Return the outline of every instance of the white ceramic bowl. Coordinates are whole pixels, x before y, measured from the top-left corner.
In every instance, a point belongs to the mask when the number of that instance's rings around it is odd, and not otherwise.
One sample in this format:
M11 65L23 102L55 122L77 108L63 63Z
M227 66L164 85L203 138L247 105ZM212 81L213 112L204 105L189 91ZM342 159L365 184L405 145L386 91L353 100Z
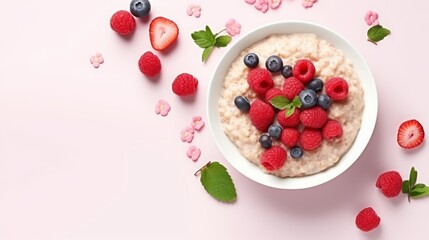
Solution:
M346 40L332 30L322 26L306 22L289 21L273 23L256 29L243 36L230 46L222 57L215 70L211 78L207 102L208 116L208 123L218 148L230 164L245 176L261 184L272 187L282 189L301 189L316 186L326 182L338 176L351 166L359 157L367 145L373 132L376 123L378 103L376 88L371 72L365 61L355 48ZM333 44L338 48L342 50L346 57L352 61L361 83L364 90L364 95L365 107L363 113L363 119L361 128L354 143L347 153L344 155L336 165L322 172L309 176L293 178L281 178L265 173L255 165L243 157L235 146L224 133L222 127L220 117L218 110L218 105L224 77L234 59L238 56L241 51L254 43L259 41L272 34L278 34L281 33L313 33Z

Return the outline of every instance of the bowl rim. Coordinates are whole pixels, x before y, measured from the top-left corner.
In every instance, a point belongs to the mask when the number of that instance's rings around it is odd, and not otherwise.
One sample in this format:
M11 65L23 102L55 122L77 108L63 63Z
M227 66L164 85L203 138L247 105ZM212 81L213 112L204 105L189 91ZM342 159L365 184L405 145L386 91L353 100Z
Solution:
M269 23L250 31L236 40L223 54L215 66L211 76L208 89L206 111L210 131L213 138L218 149L226 160L230 164L239 172L248 178L260 184L274 188L281 189L304 189L321 185L336 178L352 166L359 158L368 144L374 131L377 119L378 105L378 100L375 82L373 76L367 63L362 56L350 42L334 31L324 26L314 23L306 21L287 20ZM354 142L350 148L341 158L338 163L324 171L308 176L289 178L282 178L264 172L257 166L246 159L240 154L241 158L247 160L245 164L251 168L255 168L263 177L252 175L255 171L250 171L245 169L235 160L229 159L227 150L223 146L222 141L217 135L222 134L234 147L238 153L238 150L235 146L224 133L221 126L221 133L217 132L220 129L215 129L214 120L211 116L216 112L218 116L218 99L211 90L215 87L215 80L219 74L219 68L228 60L227 66L222 77L224 77L233 60L237 57L242 50L272 34L304 33L309 31L286 32L271 32L267 30L286 27L295 26L295 28L312 29L326 34L342 45L348 47L345 49L338 47L346 56L350 55L354 55L353 65L358 76L362 84L366 86L364 95L365 103L361 126ZM354 149L352 159L346 162L341 160ZM310 179L298 185L299 179ZM252 43L240 46L246 41ZM361 74L366 76L364 83ZM322 39L326 37L317 35ZM222 86L223 78L219 85ZM360 71L355 67L358 65ZM230 57L231 53L235 56ZM347 55L344 51L347 50ZM218 122L219 126L222 123ZM216 106L215 108L210 106ZM360 143L360 145L355 144Z

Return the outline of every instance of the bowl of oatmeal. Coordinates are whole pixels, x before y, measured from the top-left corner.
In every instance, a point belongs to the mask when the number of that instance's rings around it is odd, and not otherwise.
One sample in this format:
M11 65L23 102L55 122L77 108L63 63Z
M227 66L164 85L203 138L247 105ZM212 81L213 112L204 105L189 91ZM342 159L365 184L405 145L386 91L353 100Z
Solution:
M356 49L346 40L338 34L327 28L313 23L293 21L272 23L256 29L243 36L232 44L222 57L215 69L210 82L207 103L208 124L217 146L225 158L234 168L247 177L263 185L281 189L302 189L316 186L333 179L348 169L359 157L369 142L376 123L378 103L376 88L373 77L365 61ZM315 76L325 82L329 79L339 77L346 80L348 84L348 95L346 100L337 102L333 101L330 107L326 110L328 118L340 122L342 126L342 137L333 141L323 141L317 149L304 152L303 158L293 159L289 151L282 166L273 170L268 169L261 162L261 156L266 150L259 142L259 138L263 132L258 131L252 123L248 113L239 110L234 103L235 96L244 96L252 102L261 97L251 91L247 80L247 76L250 70L243 62L243 57L249 53L256 53L259 58L259 68L265 68L265 61L271 56L279 56L285 64L293 65L301 59L309 59L314 65L316 70ZM282 74L272 74L274 86L281 89L285 79ZM288 149L277 141L272 144Z

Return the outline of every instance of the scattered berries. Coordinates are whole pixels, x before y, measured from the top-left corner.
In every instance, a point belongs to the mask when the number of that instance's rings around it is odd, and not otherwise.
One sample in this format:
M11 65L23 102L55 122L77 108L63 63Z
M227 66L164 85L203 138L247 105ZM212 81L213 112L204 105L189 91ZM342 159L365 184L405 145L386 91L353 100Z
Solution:
M246 66L250 68L254 68L258 66L259 62L259 57L254 53L249 53L244 56L243 61Z
M242 96L238 96L234 99L234 103L239 110L243 112L248 112L250 109L250 102L247 97Z
M134 18L129 11L121 10L113 14L110 20L110 25L112 30L121 35L126 35L130 34L134 31L136 26L136 22Z
M323 140L321 132L319 130L310 128L305 128L301 133L299 139L299 143L302 148L309 151L317 149L321 144L322 140Z
M274 171L279 169L283 166L286 161L287 155L286 150L279 146L272 146L272 147L264 151L260 158L260 161L263 166L269 171Z
M311 61L307 59L301 59L297 61L292 70L293 74L293 76L299 80L304 84L306 84L314 77L315 73L315 67Z
M147 0L132 0L130 4L130 10L131 14L138 18L147 16L149 13L151 9L151 5L149 1Z
M149 77L153 77L158 75L160 73L162 66L160 60L156 55L149 51L146 51L140 58L138 62L138 66L141 72L145 75Z
M380 223L381 219L371 207L369 207L362 209L357 215L355 221L356 226L361 230L365 232L367 232L377 228Z
M286 117L286 110L282 110L278 112L277 118L278 122L281 126L285 128L288 127L297 127L300 122L300 115L301 111L299 108L295 108L295 110L292 115L291 115L288 117Z
M283 94L283 93L280 89L276 88L272 88L268 90L265 94L265 100L269 105L270 103L270 101L275 97L284 95Z
M250 119L252 123L256 128L258 130L262 132L266 132L273 121L275 116L275 112L273 108L268 104L258 99L257 99L252 102L249 113Z
M388 171L386 172L381 174L378 178L376 182L376 187L381 189L382 193L387 197L390 198L398 196L400 194L402 187L402 178L398 172L396 171Z
M338 101L346 99L348 94L348 84L343 78L337 77L333 77L328 80L325 85L325 91L327 95L332 99L330 100Z
M338 121L330 119L331 120L328 120L322 130L322 132L323 138L329 141L334 139L335 138L341 138L343 133L342 127L340 123Z
M303 126L306 127L318 129L323 127L325 124L327 120L327 115L326 111L319 106L315 106L315 107L307 109L302 110L300 114L300 120Z
M152 46L155 50L162 51L166 50L170 46L176 41L179 33L179 29L176 23L169 19L162 17L155 17L151 22L149 27L149 31L150 41Z
M285 80L283 86L283 93L286 98L290 100L293 100L294 97L298 95L301 91L305 89L305 87L301 81L294 77L290 77Z
M414 119L412 119L404 122L400 125L398 130L397 137L397 141L399 145L403 148L407 149L411 149L417 147L422 144L425 134L424 129L420 122Z
M298 129L294 128L284 128L281 134L281 141L285 146L289 147L293 147L297 144L299 139L299 134L300 136Z
M269 71L265 69L259 68L251 70L248 74L247 79L247 80L250 87L256 94L263 95L270 89L274 87L274 83L271 77L271 75Z
M185 96L194 95L197 89L198 83L198 82L197 78L196 78L190 74L186 73L183 73L178 75L175 79L172 84L172 89L175 94L179 96Z

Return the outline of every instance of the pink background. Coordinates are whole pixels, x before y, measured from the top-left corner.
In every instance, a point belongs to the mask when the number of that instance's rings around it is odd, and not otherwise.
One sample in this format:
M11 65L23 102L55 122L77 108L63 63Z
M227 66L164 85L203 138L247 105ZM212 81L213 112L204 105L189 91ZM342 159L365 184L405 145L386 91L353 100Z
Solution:
M429 115L427 109L427 60L429 36L425 32L429 18L429 3L422 1L321 0L309 9L304 9L298 0L283 2L280 8L263 14L241 0L215 1L152 0L151 17L164 16L174 20L181 30L177 45L167 53L158 53L164 66L159 81L148 81L138 70L137 61L142 53L152 49L148 39L148 21L139 21L135 34L129 39L120 38L109 27L110 16L117 10L128 9L129 1L83 0L60 2L51 0L19 1L6 0L0 2L0 23L2 35L0 51L0 239L4 240L187 239L396 239L404 238L425 239L426 217L429 207L429 198L407 202L405 194L393 199L386 199L374 185L379 173L394 169L406 177L412 165L419 171L419 181L429 183L428 145L412 151L404 151L396 144L396 132L400 123L411 118L416 118L429 129ZM242 26L240 37L260 25L282 20L305 20L327 26L348 39L363 55L372 71L378 88L379 110L377 126L367 149L352 167L337 178L318 187L296 191L278 190L262 186L248 179L235 170L218 151L207 126L195 136L193 144L202 149L202 156L195 164L185 154L189 144L180 142L180 130L190 124L192 116L201 115L205 118L207 89L212 72L225 49L216 49L206 64L200 62L201 49L192 42L189 34L209 24L214 31L221 30L228 18L235 18ZM238 193L237 203L230 205L218 202L206 193L193 173L209 160L218 160L227 167L235 182ZM171 92L171 81L181 72L190 72L201 81L194 101L183 101ZM391 29L393 33L377 46L366 41L367 26L363 19L368 10L379 12L381 24ZM355 227L354 220L358 210L371 205L382 218L380 227L373 232L363 233ZM164 118L154 113L155 104L162 98L171 103L172 111ZM186 6L192 2L202 5L202 16L197 18L186 16ZM104 55L105 63L95 70L89 62L89 57L99 51Z

